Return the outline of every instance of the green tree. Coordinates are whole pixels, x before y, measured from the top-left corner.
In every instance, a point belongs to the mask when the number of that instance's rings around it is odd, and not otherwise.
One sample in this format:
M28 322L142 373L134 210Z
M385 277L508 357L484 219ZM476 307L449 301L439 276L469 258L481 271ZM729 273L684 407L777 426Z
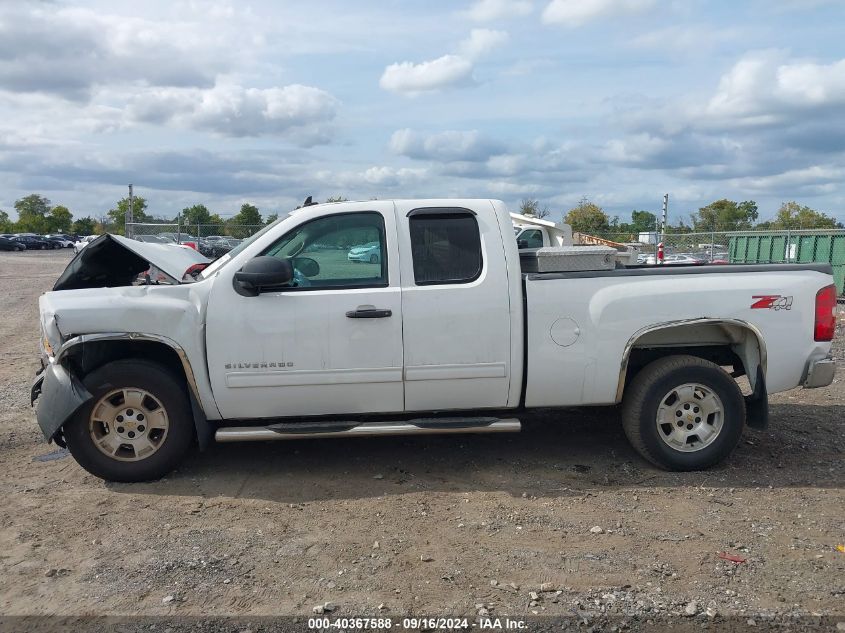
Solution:
M187 207L182 210L182 223L188 225L207 224L211 223L211 213L204 204L197 204L190 207Z
M73 222L70 232L79 235L94 235L97 231L97 222L89 216L77 219Z
M240 211L232 219L233 223L245 225L262 225L263 223L262 217L258 208L252 204L244 203L241 207Z
M699 211L691 214L694 229L698 231L710 231L714 230L725 231L750 229L758 217L758 207L754 201L744 201L739 203L726 199L721 199L699 209Z
M269 215L268 215L265 221L265 224L269 225L276 221L278 218L278 213L273 213Z
M14 205L18 213L19 219L17 224L20 232L29 232L41 234L48 232L47 216L51 208L51 201L45 197L38 194L31 194L16 201Z
M50 233L65 233L69 232L73 221L73 216L69 209L62 205L57 205L51 209L47 219L46 217L47 228Z
M343 196L339 195L337 196L331 196L326 199L326 203L341 202L349 200Z
M597 234L606 232L610 229L609 216L603 211L601 207L591 202L586 198L582 198L578 205L568 211L565 217L565 222L572 226L572 231L589 234Z
M241 207L240 211L227 222L227 233L238 238L244 238L256 232L257 228L263 225L263 221L259 209L255 206L245 202Z
M5 233L11 233L13 225L7 212L0 209L0 232Z
M124 197L118 201L115 207L108 211L108 216L113 224L111 231L116 233L123 234L125 229L126 216L129 208L129 197ZM147 202L143 197L137 196L133 198L133 222L150 222L150 216L146 214Z
M638 234L642 232L654 231L656 226L657 219L655 214L651 212L642 210L634 210L631 215L632 219L631 226L631 231Z
M843 225L837 222L836 219L825 214L817 211L805 205L801 205L794 201L790 201L782 204L778 211L775 219L771 224L771 228L776 229L823 229L840 227Z

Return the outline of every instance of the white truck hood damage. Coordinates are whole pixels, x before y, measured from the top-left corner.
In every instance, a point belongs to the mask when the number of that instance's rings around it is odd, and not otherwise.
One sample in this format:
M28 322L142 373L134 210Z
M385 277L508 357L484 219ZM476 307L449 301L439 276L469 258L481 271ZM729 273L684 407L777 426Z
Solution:
M193 249L161 244L155 244L136 241L118 235L106 234L93 241L72 260L53 287L54 291L63 290L126 286L131 285L138 275L153 266L163 273L171 283L180 283L187 270L196 264L209 263L208 259Z

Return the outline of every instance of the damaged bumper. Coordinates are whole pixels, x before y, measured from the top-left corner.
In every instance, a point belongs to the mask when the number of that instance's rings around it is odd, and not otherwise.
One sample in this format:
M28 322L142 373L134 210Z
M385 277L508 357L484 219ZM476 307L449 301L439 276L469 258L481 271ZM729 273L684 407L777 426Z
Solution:
M58 431L78 409L93 397L81 382L60 364L56 363L49 363L36 377L31 388L31 401L33 405L38 398L37 417L38 423L47 441L54 440Z
M830 385L833 381L835 375L836 367L835 360L830 356L825 358L811 361L807 369L806 377L803 383L803 388L816 388Z

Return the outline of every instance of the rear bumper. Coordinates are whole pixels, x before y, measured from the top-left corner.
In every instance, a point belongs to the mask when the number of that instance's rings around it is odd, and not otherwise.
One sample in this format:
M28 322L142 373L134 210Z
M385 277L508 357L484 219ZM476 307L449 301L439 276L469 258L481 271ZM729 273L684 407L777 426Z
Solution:
M833 358L829 357L812 361L808 365L805 379L803 383L803 388L816 388L830 385L833 381L836 369L836 364Z

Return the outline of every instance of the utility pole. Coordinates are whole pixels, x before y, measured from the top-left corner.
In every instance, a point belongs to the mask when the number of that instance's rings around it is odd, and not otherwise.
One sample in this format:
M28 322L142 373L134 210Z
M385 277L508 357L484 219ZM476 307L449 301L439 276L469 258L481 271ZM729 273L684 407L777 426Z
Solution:
M128 211L126 215L125 225L125 231L126 237L130 237L129 232L129 226L133 221L133 204L134 200L133 189L133 185L129 183L128 187L129 191L128 206Z
M664 264L665 258L665 240L668 211L668 201L669 195L667 192L663 197L663 201L661 223L659 235L659 240L655 259L655 263L659 265Z

